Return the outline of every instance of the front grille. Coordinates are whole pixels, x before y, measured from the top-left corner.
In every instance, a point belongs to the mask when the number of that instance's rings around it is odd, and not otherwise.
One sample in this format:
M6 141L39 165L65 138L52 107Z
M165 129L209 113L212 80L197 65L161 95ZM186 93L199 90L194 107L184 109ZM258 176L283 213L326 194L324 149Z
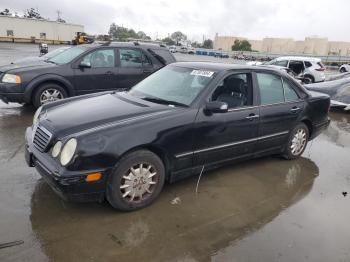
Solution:
M44 152L47 148L49 144L52 135L48 130L43 127L39 126L37 126L33 139L33 142L36 147L42 152Z

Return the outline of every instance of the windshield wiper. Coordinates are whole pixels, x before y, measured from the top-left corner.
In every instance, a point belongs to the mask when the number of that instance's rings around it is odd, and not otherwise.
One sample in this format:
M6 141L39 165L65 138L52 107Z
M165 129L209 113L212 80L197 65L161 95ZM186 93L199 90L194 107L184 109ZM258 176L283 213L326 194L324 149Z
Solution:
M162 104L178 106L184 107L188 107L188 105L178 102L169 100L167 100L155 97L142 97L141 99L152 102Z

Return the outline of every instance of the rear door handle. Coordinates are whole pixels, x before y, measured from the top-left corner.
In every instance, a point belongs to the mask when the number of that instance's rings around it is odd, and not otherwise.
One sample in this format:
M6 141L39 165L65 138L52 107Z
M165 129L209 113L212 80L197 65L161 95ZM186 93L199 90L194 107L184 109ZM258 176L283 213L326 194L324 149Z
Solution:
M108 75L112 75L115 74L111 71L108 71L104 74Z
M143 72L146 73L152 73L152 70L150 69L144 69Z
M245 118L251 121L257 118L259 118L259 115L254 114L251 114Z

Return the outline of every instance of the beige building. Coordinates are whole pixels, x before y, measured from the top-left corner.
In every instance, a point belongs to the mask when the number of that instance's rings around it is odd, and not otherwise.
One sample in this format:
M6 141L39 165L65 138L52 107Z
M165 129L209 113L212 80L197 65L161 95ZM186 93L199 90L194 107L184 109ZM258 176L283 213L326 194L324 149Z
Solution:
M74 37L77 32L84 32L84 26L82 25L73 24L56 22L57 21L51 21L40 19L24 18L8 16L0 16L0 40L3 41L26 42L51 42L64 42L71 41Z
M261 40L252 40L245 38L241 37L229 36L219 36L217 33L214 40L214 49L227 51L231 51L231 47L236 39L243 40L243 39L248 40L251 44L253 50L260 52L282 54L304 54L325 56L328 55L335 55L350 56L350 42L342 42L328 41L328 38L312 37L306 37L304 41L296 41L291 38L265 38Z

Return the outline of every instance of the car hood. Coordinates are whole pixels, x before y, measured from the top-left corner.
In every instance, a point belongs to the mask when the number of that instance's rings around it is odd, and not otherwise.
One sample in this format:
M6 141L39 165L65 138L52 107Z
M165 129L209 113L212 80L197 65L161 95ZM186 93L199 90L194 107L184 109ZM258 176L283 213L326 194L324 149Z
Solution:
M158 117L177 110L167 106L148 102L124 93L118 93L111 92L71 100L56 106L52 106L46 109L44 105L39 122L56 136L64 136L74 134L80 132L86 132L115 125L120 125L149 118Z
M12 64L1 66L0 67L0 72L19 73L25 71L33 70L38 69L48 68L56 66L55 64L49 63L48 63L43 60L37 59L39 60L29 61L22 61L16 62Z
M28 65L28 64L32 64L38 61L42 61L45 60L45 57L33 56L31 57L27 57L16 60L12 62L11 61L11 65L16 64L16 65L21 64L21 66Z

